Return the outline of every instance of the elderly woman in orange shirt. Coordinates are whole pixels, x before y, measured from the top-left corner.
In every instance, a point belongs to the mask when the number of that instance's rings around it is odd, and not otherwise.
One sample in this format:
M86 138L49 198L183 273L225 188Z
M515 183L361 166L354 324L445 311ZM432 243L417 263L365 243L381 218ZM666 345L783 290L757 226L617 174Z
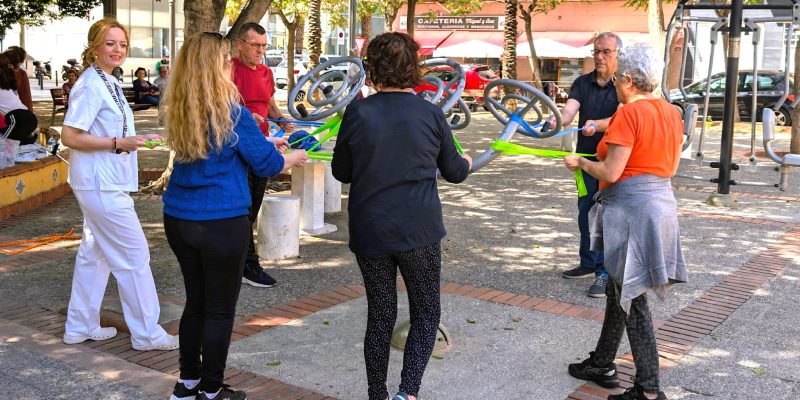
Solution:
M568 371L574 377L595 382L605 387L617 387L619 382L614 361L623 333L627 330L636 369L635 384L624 393L607 397L615 400L667 399L659 389L659 357L646 292L650 289L663 299L670 284L687 281L687 271L681 248L676 204L670 180L677 170L682 139L682 120L675 108L652 92L659 86L663 62L650 46L638 45L623 49L618 56L618 68L612 79L622 106L612 118L604 137L597 147L597 162L573 155L564 158L565 165L571 170L581 169L600 180L600 190L594 199L598 202L590 212L590 229L592 233L592 250L605 250L605 265L610 277L606 290L607 302L603 327L595 351L583 362L570 365Z

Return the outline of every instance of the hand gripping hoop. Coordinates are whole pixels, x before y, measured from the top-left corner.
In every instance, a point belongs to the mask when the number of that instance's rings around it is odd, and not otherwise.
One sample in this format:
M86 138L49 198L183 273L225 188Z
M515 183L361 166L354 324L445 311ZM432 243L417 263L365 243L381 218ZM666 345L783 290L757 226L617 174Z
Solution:
M288 100L288 111L296 120L317 120L326 118L340 111L356 98L366 79L366 75L361 58L355 57L337 57L328 60L318 65L300 79L290 93ZM304 117L298 112L294 103L299 91L309 82L313 83L307 93L305 100L314 108ZM349 77L345 71L337 69L321 73L334 65L346 64L355 64L359 68L357 76ZM319 95L315 96L317 90Z

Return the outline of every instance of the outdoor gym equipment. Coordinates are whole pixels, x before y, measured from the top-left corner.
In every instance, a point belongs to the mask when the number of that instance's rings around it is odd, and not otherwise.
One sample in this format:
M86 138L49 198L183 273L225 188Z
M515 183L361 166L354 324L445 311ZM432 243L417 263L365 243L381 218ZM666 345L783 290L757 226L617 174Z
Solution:
M428 69L440 66L448 66L452 68L455 74L453 78L446 82L434 76L425 76L424 78L427 83L434 86L437 90L422 90L417 93L419 96L440 107L447 117L451 116L454 105L458 103L460 108L464 113L464 118L462 122L460 117L451 119L451 129L456 130L465 128L471 122L471 113L468 106L463 100L461 96L466 84L466 75L461 65L447 58L436 58L422 61L419 65L424 69Z
M706 129L705 122L709 113L710 85L713 68L714 53L719 34L727 31L730 50L726 62L725 99L737 99L737 85L739 76L739 47L742 31L752 33L753 57L753 81L750 89L752 93L751 132L749 166L750 170L760 170L755 157L757 113L758 71L758 50L762 29L761 24L770 23L786 23L786 37L784 44L787 66L784 71L785 85L782 96L771 108L779 112L789 95L789 69L793 32L800 27L800 0L790 0L789 2L765 4L743 4L743 0L733 0L731 4L687 4L689 0L681 0L676 9L668 28L665 46L665 64L669 65L672 37L678 29L688 29L688 22L711 23L710 48L708 71L703 98L703 106L700 116L701 125L697 151L690 159L697 165L709 165L720 170L718 177L711 179L679 173L677 176L691 179L710 181L718 184L717 195L729 195L730 185L737 184L780 187L781 191L786 189L788 166L794 166L792 162L781 163L774 156L769 158L781 165L781 184L761 182L738 182L731 179L731 170L738 170L740 166L732 161L734 101L725 101L724 106L720 158L718 162L705 162L703 152ZM692 145L694 125L698 115L697 111L687 107L684 112L685 136L684 151ZM685 75L690 35L684 34L679 81L679 90L682 97L687 98L683 85ZM754 17L743 18L744 10L788 10L790 14L782 16ZM728 17L709 17L688 15L693 10L730 10ZM662 91L667 101L671 101L667 87L667 68L662 77ZM766 146L774 137L769 140L764 136L765 152L770 153ZM797 106L800 98L796 98L791 107ZM778 170L773 164L768 169Z
M517 132L537 138L546 138L555 136L561 133L562 122L561 115L552 99L541 91L526 83L509 79L499 79L491 82L484 90L484 102L490 113L505 126L498 140L508 142ZM497 149L491 147L473 159L472 173L485 166L499 154ZM549 108L555 116L557 122L548 130L543 130L545 117L542 106ZM503 86L508 93L498 101L489 95L494 87ZM536 114L536 119L531 122L523 118L531 111ZM513 111L509 108L513 99L517 106Z
M340 57L330 59L318 65L300 79L290 93L288 100L288 111L295 118L299 120L317 120L332 116L340 111L356 98L366 78L362 60L356 57ZM306 86L311 81L311 85L304 100L315 108L304 117L297 109L294 103L297 95L302 88ZM327 70L335 65L345 64L355 64L358 68L357 75L350 77L344 70L336 69Z

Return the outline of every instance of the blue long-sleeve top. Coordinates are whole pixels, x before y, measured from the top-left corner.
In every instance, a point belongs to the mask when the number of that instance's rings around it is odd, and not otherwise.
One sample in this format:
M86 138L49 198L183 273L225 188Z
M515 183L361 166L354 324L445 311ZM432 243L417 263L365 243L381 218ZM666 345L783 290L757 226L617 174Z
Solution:
M273 144L263 136L250 112L243 107L237 106L232 111L232 117L236 123L229 141L220 149L210 148L206 159L185 163L175 161L167 189L163 196L164 213L173 217L188 220L210 220L230 218L249 214L251 199L248 183L248 167L256 174L263 177L278 175L284 166L284 160Z

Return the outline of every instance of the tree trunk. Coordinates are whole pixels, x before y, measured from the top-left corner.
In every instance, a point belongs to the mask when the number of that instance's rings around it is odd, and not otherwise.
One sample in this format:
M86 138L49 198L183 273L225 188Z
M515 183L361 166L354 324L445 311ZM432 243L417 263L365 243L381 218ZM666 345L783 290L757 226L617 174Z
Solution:
M800 107L796 107L791 110L792 127L791 132L790 153L795 154L800 154ZM795 66L794 77L800 77L800 67L800 41L798 41L795 48ZM793 92L796 96L800 95L800 79L795 78L793 85Z
M503 65L502 78L507 79L516 79L516 48L517 26L517 0L505 0L505 19L504 42Z
M238 37L238 32L242 25L249 22L259 22L264 17L272 2L272 0L250 0L237 18L227 35L228 40Z
M227 0L186 0L184 3L185 29L185 38L197 33L208 32L218 32L222 20L224 16L225 7Z
M309 5L309 17L308 21L309 25L309 31L308 42L310 61L308 69L310 70L318 65L322 49L322 42L321 37L322 33L320 17L320 12L321 0L310 0Z
M530 51L529 62L531 70L532 76L531 80L534 87L542 89L541 73L539 67L539 60L535 48L532 35L532 13L535 6L535 2L530 5L528 10L524 9L522 4L520 4L520 12L524 21L525 27L526 38L528 42Z
M365 14L360 17L360 22L362 35L365 39L365 44L369 40L372 35L372 14Z
M296 36L295 39L295 51L299 50L300 54L304 48L305 30L305 19L300 16L296 16L295 19L296 26L295 31Z
M415 7L418 0L408 0L407 9L407 34L414 38L414 29L415 11Z
M660 7L661 0L648 0L647 11L647 15L648 27L650 38L649 37L650 44L658 54L663 54L665 46L665 33L662 27L663 15L660 15L661 8ZM660 96L661 90L659 86L653 93Z
M388 11L384 14L385 22L385 32L389 32L393 31L393 24L397 16L398 11L399 10L395 9L392 12Z

